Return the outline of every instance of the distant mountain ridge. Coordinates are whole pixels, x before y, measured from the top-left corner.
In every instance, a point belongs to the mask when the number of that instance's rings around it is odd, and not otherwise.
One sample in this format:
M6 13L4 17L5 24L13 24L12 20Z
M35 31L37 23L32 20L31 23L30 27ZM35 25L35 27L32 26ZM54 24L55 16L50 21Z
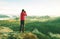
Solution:
M18 16L14 15L8 15L0 14L0 18L16 18Z
M9 16L7 15L0 14L0 18L9 18Z

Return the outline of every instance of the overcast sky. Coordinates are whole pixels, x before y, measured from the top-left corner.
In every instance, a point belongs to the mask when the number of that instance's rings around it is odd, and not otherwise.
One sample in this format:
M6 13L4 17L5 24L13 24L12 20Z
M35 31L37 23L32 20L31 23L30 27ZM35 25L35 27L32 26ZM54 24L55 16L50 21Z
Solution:
M21 10L24 9L25 9L26 13L27 11L28 16L43 16L41 15L45 16L43 15L56 16L60 16L60 0L0 0L0 14L15 15L20 15Z

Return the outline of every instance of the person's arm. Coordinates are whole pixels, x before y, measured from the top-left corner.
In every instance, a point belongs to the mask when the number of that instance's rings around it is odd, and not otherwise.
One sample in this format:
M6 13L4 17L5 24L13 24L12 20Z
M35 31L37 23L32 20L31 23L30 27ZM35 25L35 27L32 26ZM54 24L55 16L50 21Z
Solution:
M26 11L25 11L24 15L27 16Z

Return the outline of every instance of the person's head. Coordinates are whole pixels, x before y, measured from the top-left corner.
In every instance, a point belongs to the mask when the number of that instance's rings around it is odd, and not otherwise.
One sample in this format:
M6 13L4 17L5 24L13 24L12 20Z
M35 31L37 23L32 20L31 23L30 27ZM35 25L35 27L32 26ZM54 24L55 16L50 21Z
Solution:
M22 13L24 10L25 9L22 9Z

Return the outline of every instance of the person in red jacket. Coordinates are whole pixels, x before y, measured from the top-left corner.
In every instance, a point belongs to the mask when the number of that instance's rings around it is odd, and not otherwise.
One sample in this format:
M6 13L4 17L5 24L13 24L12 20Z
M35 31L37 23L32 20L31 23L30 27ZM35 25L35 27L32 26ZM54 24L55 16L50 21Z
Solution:
M24 26L25 16L27 16L26 12L23 8L20 16L21 21L20 19L21 22L20 29L21 32L24 32Z

